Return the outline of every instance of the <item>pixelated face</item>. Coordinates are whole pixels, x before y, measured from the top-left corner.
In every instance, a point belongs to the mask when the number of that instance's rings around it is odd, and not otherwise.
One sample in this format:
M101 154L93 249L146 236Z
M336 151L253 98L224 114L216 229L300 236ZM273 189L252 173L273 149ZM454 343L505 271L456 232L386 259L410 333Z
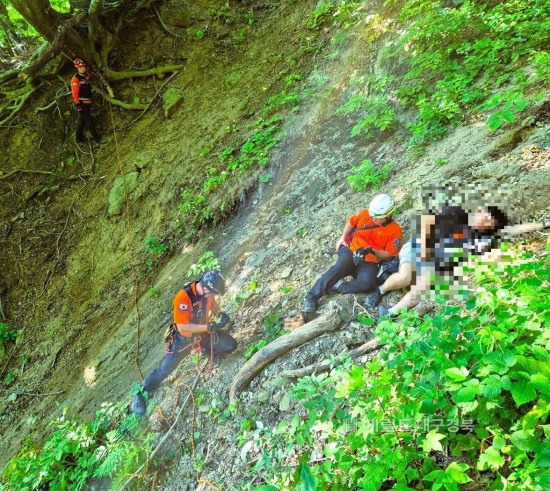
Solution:
M85 66L78 66L77 68L78 72L82 74L86 73L87 69L87 67Z
M495 226L496 222L493 216L485 208L475 213L471 213L469 216L469 223L471 227L477 230L482 231L491 229Z
M375 224L376 223L378 225L382 225L389 219L386 217L382 217L384 218L372 218Z

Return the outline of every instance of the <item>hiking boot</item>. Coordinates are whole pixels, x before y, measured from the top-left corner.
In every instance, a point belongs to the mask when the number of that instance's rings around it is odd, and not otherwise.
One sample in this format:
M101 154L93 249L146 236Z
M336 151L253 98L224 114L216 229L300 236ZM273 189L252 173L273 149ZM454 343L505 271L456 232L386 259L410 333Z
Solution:
M129 413L134 414L138 416L142 416L146 414L147 404L145 398L141 392L134 395L129 406Z
M317 300L313 299L306 298L304 307L301 312L302 318L305 323L309 322L314 319L317 315Z
M397 318L399 316L396 314L392 314L389 312L389 308L385 305L380 305L378 310L379 312L379 321L380 321L382 317L387 317L392 320Z
M380 291L378 287L372 292L372 293L368 295L365 301L365 305L370 309L374 309L375 307L379 305L379 304L382 299L383 295Z
M328 291L329 294L334 294L341 293L340 288L347 282L343 279L341 279L337 281Z

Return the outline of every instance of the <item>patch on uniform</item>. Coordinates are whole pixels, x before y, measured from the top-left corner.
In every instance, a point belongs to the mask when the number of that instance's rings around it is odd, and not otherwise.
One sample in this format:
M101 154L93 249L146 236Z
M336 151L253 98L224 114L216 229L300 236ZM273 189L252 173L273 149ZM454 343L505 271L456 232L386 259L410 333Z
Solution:
M186 304L180 304L179 306L179 310L182 311L188 311L188 305Z
M396 238L395 240L394 238L394 247L396 251L400 250L401 244L401 240L400 238Z

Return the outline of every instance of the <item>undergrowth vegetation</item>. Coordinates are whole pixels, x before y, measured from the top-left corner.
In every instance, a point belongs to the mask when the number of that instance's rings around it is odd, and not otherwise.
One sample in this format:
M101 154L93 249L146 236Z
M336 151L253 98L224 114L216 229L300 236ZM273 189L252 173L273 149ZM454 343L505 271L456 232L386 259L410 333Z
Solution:
M113 488L116 489L121 482L145 460L152 447L153 432L144 436L139 427L139 420L134 416L127 416L125 406L118 404L104 403L93 421L85 423L69 418L66 409L61 417L50 423L52 434L40 448L28 441L17 457L13 459L4 471L1 489L18 490L45 489L65 489L78 490L84 488L92 477L108 477L113 479Z
M411 135L410 145L417 148L444 136L450 127L463 121L471 115L488 113L487 124L492 131L514 121L523 110L543 96L536 89L550 80L550 53L547 48L550 34L550 4L543 0L525 1L509 0L499 2L459 1L449 2L441 0L432 2L387 0L385 6L393 23L389 30L399 34L397 45L386 49L384 58L395 58L407 71L398 81L384 76L366 76L359 93L342 106L338 112L345 114L358 112L361 118L352 131L353 135L368 134L374 130L387 131L395 126L395 107L413 111L415 120L406 124Z
M432 317L410 314L398 322L382 321L375 331L385 348L372 360L363 365L348 364L331 372L302 378L291 389L295 415L272 428L259 423L242 442L252 441L259 454L253 473L268 483L271 489L307 489L330 490L355 489L371 490L384 489L455 489L474 480L476 489L519 489L542 490L550 488L550 370L549 354L550 346L550 282L549 260L524 255L505 266L477 267L475 292L463 305L446 305Z

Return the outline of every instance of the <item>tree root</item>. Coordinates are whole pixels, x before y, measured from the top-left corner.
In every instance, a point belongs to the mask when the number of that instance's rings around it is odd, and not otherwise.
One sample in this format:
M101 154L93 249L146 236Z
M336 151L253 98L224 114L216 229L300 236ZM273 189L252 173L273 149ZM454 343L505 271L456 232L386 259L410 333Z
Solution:
M148 108L148 105L144 104L138 103L133 104L122 101L110 96L105 92L100 90L96 90L103 98L111 104L115 106L121 107L125 109L132 110L144 110Z
M58 178L71 181L81 179L89 175L90 174L80 174L76 176L72 176L68 177L49 171L37 170L33 170L18 168L20 169L15 169L5 174L0 175L0 180L6 179L17 173L40 174L51 175Z
M3 118L5 119L0 120L0 127L11 121L23 107L25 103L31 96L31 95L44 85L41 83L35 86L27 85L22 89L13 92L13 94L17 94L14 99L11 100L11 104L6 106L0 107L0 118L3 113L9 112L9 114ZM9 97L10 93L4 95Z
M279 338L267 345L252 356L241 368L234 378L230 388L229 397L232 402L243 391L262 369L274 360L292 349L302 345L327 332L334 331L342 325L343 321L338 308L333 308L327 313L322 315L316 319L286 335Z
M138 70L117 72L109 69L105 70L104 74L106 78L110 81L117 81L130 78L134 78L145 77L178 71L182 69L184 65L170 65L144 70Z
M286 378L291 378L293 379L303 377L314 373L318 374L329 370L332 366L341 364L346 359L347 355L352 359L357 358L365 354L377 351L380 347L380 342L378 338L375 338L352 350L342 353L334 363L329 360L325 360L320 363L315 363L298 369L282 371L279 376Z

